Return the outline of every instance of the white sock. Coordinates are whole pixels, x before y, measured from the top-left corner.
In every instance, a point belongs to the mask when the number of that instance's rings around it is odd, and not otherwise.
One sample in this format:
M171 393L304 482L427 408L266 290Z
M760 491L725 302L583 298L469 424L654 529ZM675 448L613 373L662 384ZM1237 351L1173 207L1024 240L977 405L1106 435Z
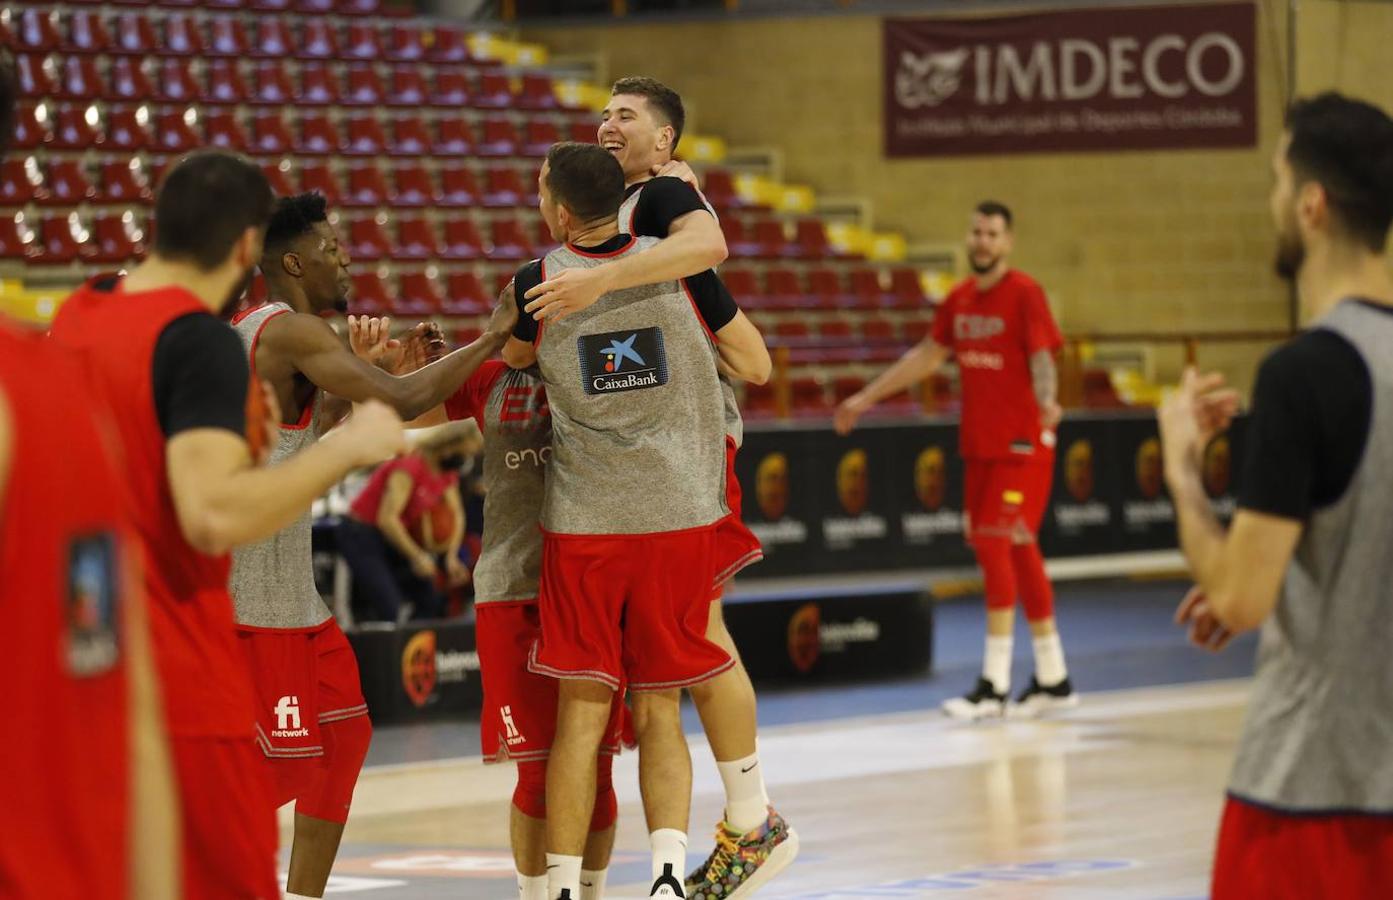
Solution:
M1012 636L988 636L986 638L982 676L990 682L997 693L1004 694L1009 691L1013 641Z
M1035 671L1037 679L1042 687L1052 687L1063 681L1068 676L1061 642L1057 631L1046 636L1033 638L1033 645L1035 660Z
M763 823L768 817L769 800L757 752L742 759L726 762L717 761L717 767L726 791L725 820L732 830L744 834L751 831Z
M547 873L547 886L548 900L561 900L564 891L568 900L580 900L580 875L583 857L546 853Z
M650 844L652 852L652 874L653 882L650 888L650 897L661 885L676 886L673 892L674 896L683 896L683 882L686 872L686 855L688 840L685 833L675 829L659 829L650 833Z
M581 870L581 900L602 900L607 878L607 869L597 871Z
M548 888L548 876L544 875L538 876L527 876L519 873L517 877L519 900L548 900L547 892Z

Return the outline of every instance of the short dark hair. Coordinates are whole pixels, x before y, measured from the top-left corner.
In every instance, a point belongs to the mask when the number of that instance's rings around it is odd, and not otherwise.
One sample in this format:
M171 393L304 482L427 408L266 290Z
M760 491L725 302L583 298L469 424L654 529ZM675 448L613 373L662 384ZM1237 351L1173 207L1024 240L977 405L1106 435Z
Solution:
M15 59L7 49L0 47L0 155L3 155L13 137L16 118L15 113L15 104L19 91Z
M282 249L299 237L311 232L316 224L327 221L327 199L319 192L307 192L278 199L267 227L265 246L268 252Z
M598 145L574 142L562 142L552 146L547 155L548 168L547 185L555 201L566 208L584 222L601 221L616 217L624 199L625 179L622 166L610 153Z
M992 200L987 200L978 204L975 209L976 213L987 217L998 216L1002 218L1008 230L1013 229L1013 216L1011 210L1003 203Z
M224 262L234 246L248 228L264 229L270 219L275 199L266 176L256 165L241 156L221 151L210 150L196 153L184 159L166 174L157 196L155 211L155 253L168 259L193 261L201 270L211 271Z
M1299 184L1314 180L1322 186L1337 224L1353 238L1375 253L1384 251L1393 214L1393 120L1379 107L1329 91L1310 98L1295 100L1288 112L1285 124L1291 138L1286 154Z
M629 94L645 97L654 110L674 129L673 149L674 151L683 133L685 125L685 110L680 94L657 80L646 76L631 76L617 80L613 85L611 95Z

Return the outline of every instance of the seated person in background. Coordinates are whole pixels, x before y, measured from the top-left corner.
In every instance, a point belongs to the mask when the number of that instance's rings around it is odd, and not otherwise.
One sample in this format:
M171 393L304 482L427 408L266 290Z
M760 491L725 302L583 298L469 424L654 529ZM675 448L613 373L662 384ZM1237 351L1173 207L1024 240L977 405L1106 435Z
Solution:
M421 431L413 452L383 464L372 476L339 526L339 547L350 568L359 596L367 596L374 618L400 624L410 619L438 618L444 613L444 598L437 585L442 563L448 587L457 587L467 582L470 573L460 554L464 536L464 515L459 489L459 469L480 449L479 433L464 422ZM449 535L432 535L432 523L444 518L450 522ZM443 503L452 515L439 517L432 512ZM430 545L443 542L440 559Z

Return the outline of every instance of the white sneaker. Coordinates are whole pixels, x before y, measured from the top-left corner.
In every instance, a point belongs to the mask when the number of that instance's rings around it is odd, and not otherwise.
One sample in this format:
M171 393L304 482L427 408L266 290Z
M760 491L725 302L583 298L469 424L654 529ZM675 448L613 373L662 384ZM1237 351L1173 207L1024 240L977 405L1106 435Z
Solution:
M1013 718L1035 718L1049 713L1078 707L1080 701L1079 696L1073 689L1070 681L1067 677L1057 684L1049 687L1042 686L1034 676L1031 683L1010 705L1008 715Z
M987 718L1001 717L1004 713L1008 699L1006 693L997 693L990 682L985 678L980 678L972 691L963 697L951 698L942 704L943 711L952 718L971 721Z

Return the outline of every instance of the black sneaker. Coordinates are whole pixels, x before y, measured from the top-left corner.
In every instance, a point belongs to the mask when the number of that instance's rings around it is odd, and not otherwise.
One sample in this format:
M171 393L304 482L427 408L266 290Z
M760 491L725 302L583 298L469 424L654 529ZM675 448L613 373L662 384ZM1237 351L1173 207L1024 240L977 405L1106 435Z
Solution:
M1034 718L1049 712L1077 707L1079 703L1079 696L1073 689L1070 681L1067 677L1057 684L1047 687L1041 685L1036 677L1032 677L1029 686L1021 692L1011 705L1007 714L1014 718Z
M942 704L943 711L952 718L964 720L974 720L1002 716L1008 701L1007 695L995 691L990 681L980 677L972 691L963 697L951 698Z

